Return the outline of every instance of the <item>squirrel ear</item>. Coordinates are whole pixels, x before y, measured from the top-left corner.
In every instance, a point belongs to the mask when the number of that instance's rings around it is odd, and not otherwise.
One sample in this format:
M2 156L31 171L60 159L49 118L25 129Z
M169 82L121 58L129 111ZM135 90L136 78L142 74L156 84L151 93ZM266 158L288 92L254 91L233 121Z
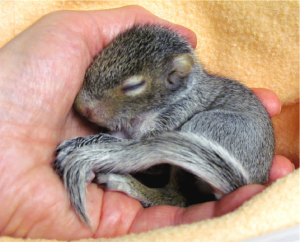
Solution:
M167 80L167 84L168 88L173 89L175 89L179 87L184 79L184 77L187 77L190 73L194 64L194 59L192 55L188 53L184 53L177 56L172 60L172 67L171 71L168 76Z

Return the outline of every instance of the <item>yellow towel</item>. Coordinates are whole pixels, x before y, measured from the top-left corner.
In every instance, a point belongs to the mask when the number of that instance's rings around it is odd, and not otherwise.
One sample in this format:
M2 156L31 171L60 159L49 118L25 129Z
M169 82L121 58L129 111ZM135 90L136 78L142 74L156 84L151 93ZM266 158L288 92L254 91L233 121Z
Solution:
M208 72L235 79L242 82L250 87L262 87L270 89L277 93L283 105L281 114L272 119L276 133L276 153L287 156L298 167L299 155L299 1L235 1L231 2L223 1L31 1L15 1L0 2L0 47L45 14L57 10L89 10L113 8L133 4L141 5L160 17L192 29L197 34L198 42L196 52L199 59ZM165 228L136 235L130 235L108 240L100 239L101 241L238 241L294 225L299 223L299 170L292 174L279 180L263 192L253 198L236 211L218 218L182 226ZM1 237L0 242L20 240L6 237Z

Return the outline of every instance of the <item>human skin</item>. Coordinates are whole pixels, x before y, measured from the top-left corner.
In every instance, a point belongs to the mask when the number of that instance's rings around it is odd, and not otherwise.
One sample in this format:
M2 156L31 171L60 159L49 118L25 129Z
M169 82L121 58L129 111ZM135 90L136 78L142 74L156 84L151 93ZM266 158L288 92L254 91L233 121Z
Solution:
M182 208L167 206L157 206L144 209L139 202L121 193L104 191L95 184L88 184L86 202L92 225L91 230L82 223L72 207L62 182L51 167L56 147L64 140L78 136L84 136L97 133L98 128L75 113L72 108L73 101L82 84L85 72L95 56L115 38L117 34L135 24L155 23L173 28L188 38L192 46L196 47L196 37L193 32L181 26L172 24L155 16L137 5L123 8L101 11L84 12L66 11L56 12L45 16L0 49L0 133L1 137L0 148L0 235L7 235L16 237L51 238L67 240L96 237L111 237L150 230L166 226L183 224L223 215L239 207L242 203L263 190L267 186L259 185L249 185L241 188L223 198L219 201L196 205L188 208ZM265 105L271 117L280 112L280 101L273 92L263 89L254 89L253 91ZM273 181L293 171L294 167L289 160L281 156L275 156L273 162L268 185Z

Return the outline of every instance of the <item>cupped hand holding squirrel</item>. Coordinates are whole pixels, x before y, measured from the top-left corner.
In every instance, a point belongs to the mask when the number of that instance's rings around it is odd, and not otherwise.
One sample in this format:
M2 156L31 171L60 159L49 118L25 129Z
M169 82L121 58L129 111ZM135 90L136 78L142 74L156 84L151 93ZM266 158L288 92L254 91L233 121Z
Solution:
M95 56L121 32L136 24L152 23L170 27L187 37L193 47L197 44L194 33L185 28L162 20L140 7L132 6L112 10L85 12L58 12L47 15L5 45L0 51L0 87L1 91L0 107L1 135L2 139L0 157L1 174L0 179L0 230L1 235L36 238L77 239L91 237L112 237L133 232L137 233L166 226L192 222L221 215L232 211L254 195L262 191L266 187L261 185L250 185L242 187L224 197L219 201L206 203L187 208L182 208L167 206L159 206L143 209L139 202L121 193L100 190L94 183L87 187L87 209L91 217L92 229L85 226L81 222L70 204L62 182L51 167L57 145L66 139L98 133L97 127L90 124L76 114L72 108L75 97L81 86L86 70ZM270 116L276 115L280 108L280 101L273 92L257 88L254 92L266 107ZM293 166L289 160L280 156L275 156L270 174L269 183L293 171Z

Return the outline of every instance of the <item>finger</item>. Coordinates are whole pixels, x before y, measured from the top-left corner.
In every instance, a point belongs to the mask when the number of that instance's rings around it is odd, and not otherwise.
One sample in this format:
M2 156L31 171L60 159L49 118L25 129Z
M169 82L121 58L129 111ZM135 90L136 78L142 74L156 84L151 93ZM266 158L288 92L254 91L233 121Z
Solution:
M182 222L182 215L186 209L182 208L169 206L160 205L162 206L158 206L150 207L145 209L141 209L140 211L135 218L131 227L129 231L127 232L132 233L139 233L151 230L162 228L168 226L172 226L183 223Z
M278 115L280 113L281 109L280 99L278 97L274 92L268 89L260 88L254 88L252 90L266 108L268 113L270 116L271 117Z
M147 10L140 6L127 6L119 8L106 10L104 11L91 11L87 13L97 22L97 24L100 32L101 40L103 43L102 47L104 47L114 40L117 35L127 29L135 25L155 24L168 27L178 32L189 41L192 47L195 48L197 44L197 39L196 34L192 31L180 25L175 24L160 18L156 16ZM101 49L94 48L93 51L95 56Z
M182 208L183 211L177 219L177 223L174 224L182 224L194 222L215 217L218 217L233 211L239 207L246 201L250 199L255 195L259 193L265 189L265 186L259 185L249 185L240 188L233 192L224 196L221 200L213 202L208 202L203 204L195 205L191 207L187 208Z
M277 155L273 157L273 163L271 169L268 183L265 185L269 185L276 180L287 175L288 174L294 171L295 167L294 165L290 160L283 156Z
M232 193L227 195L219 201L215 202L209 202L192 206L187 208L182 208L167 206L156 206L141 210L138 214L131 227L129 233L138 233L164 227L190 223L199 221L215 217L221 216L234 210L241 206L244 202L248 200L266 188L261 185L249 185L238 189Z
M265 189L265 186L261 185L254 184L252 185L248 185L240 188L231 193L226 195L219 201L217 201L215 206L214 213L213 217L218 217L233 211L242 205L243 203L251 198Z
M191 46L195 49L197 45L197 37L195 33L191 30L180 25L176 25L172 24L174 25L173 29L179 33L188 40Z
M130 229L135 220L143 221L139 220L139 214L144 210L141 205L140 202L134 199L123 193L119 192L104 191L104 194L102 202L101 213L97 214L98 218L98 226L95 226L96 230L94 234L94 238L107 237L114 237L124 235L130 232ZM94 206L99 206L99 204L94 204Z
M158 17L142 7L138 6L128 6L128 8L132 8L133 12L134 10L136 14L136 20L135 24L156 24L172 28L173 29L179 33L188 40L193 48L195 48L197 44L197 37L195 33L191 30L181 25L179 25L175 24L163 19L159 18ZM147 16L147 18L144 17Z

